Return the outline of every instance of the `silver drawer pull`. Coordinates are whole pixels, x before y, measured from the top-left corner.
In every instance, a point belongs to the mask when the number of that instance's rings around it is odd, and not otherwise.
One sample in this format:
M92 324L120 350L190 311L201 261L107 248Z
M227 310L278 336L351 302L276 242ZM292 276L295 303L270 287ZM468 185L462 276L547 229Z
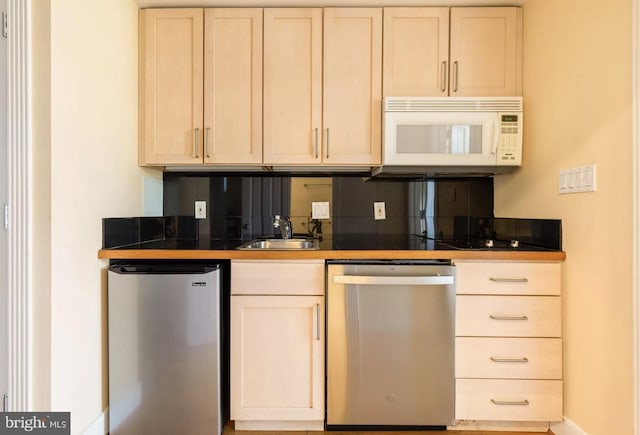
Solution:
M527 399L520 401L506 401L491 399L491 402L496 405L505 406L526 406L530 404L530 403Z
M499 282L518 283L525 283L529 282L527 278L502 278L490 277L489 280L493 282Z
M500 320L521 321L525 321L529 319L526 315L520 316L508 316L490 315L489 317L494 320Z
M490 360L494 362L501 363L528 363L529 361L527 357L517 358L506 358L490 357Z

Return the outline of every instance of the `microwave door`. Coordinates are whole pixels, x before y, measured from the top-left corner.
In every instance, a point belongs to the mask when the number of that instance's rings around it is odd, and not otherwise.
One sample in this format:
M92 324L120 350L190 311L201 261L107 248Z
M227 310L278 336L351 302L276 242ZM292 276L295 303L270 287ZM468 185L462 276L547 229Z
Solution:
M496 135L495 128L495 113L442 113L386 112L385 135L384 164L389 165L462 166L488 166L495 165L496 160L494 147Z

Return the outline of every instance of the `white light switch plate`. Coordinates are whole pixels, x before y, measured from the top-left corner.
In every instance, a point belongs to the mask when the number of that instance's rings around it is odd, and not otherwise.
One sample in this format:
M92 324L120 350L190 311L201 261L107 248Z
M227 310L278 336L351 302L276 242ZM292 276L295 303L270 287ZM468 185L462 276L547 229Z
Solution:
M374 202L374 219L377 220L382 220L386 219L386 215L385 204L384 202Z
M561 169L559 173L558 186L558 193L563 194L585 192L592 192L596 191L596 164L567 169Z
M330 209L329 202L312 202L312 214L311 219L330 219Z
M206 201L195 201L195 219L206 219Z

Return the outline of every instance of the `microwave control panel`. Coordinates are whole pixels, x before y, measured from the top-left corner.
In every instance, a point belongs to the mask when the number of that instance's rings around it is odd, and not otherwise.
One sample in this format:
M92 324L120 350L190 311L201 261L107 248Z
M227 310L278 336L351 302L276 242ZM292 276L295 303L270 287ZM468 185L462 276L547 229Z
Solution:
M497 165L520 165L522 158L522 113L499 113L499 136L497 150Z

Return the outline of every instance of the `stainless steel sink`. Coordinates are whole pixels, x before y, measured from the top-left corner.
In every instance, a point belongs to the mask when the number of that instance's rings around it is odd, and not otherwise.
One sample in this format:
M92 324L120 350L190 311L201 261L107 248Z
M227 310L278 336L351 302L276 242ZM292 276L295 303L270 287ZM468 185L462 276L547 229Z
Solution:
M317 239L305 238L293 238L289 239L256 239L246 243L236 248L240 250L315 250L319 249L319 244Z

